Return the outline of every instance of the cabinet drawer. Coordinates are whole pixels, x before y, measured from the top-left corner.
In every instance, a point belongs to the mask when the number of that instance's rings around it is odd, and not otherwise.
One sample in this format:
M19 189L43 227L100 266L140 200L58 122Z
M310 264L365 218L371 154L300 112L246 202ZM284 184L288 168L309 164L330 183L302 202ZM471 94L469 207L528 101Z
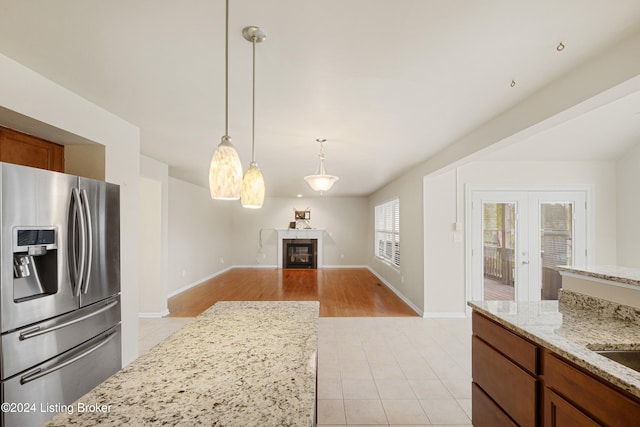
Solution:
M481 338L521 367L534 375L539 373L538 365L538 350L537 346L516 335L493 321L475 312L473 314L473 333Z
M498 352L476 336L472 337L472 371L473 381L521 427L536 426L536 416L538 404L537 395L537 380L525 371Z
M517 427L517 425L504 413L500 407L495 404L474 382L472 385L472 419L474 427Z
M544 358L544 374L545 386L561 396L582 412L603 424L613 426L625 426L636 425L640 419L640 403L629 398L620 392L594 378L590 375L545 351Z

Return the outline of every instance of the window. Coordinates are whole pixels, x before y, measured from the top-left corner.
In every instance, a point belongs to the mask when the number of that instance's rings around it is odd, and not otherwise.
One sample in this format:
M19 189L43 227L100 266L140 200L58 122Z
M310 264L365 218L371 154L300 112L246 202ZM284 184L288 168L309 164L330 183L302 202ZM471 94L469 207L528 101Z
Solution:
M375 207L375 256L383 260L396 267L400 267L400 240L399 199L395 199Z

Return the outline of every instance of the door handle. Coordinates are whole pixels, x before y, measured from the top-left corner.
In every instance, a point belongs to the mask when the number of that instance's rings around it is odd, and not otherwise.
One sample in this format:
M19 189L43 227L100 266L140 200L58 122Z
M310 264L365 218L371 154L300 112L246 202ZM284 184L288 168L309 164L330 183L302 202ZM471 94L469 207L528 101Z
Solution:
M85 255L86 257L86 264L84 281L81 292L86 294L88 290L92 266L93 244L93 228L91 218L91 213L89 205L89 201L87 193L85 189L82 189L80 193L80 199L81 197L85 217L86 235L87 246Z
M70 225L73 231L70 235L71 242L69 244L70 260L72 260L70 267L73 271L75 284L74 295L79 297L84 282L87 246L87 235L85 215L85 210L84 210L80 192L76 187L72 191L73 208L72 221Z
M40 378L65 367L87 356L105 345L115 337L116 333L117 332L113 331L104 335L103 340L88 349L60 363L43 370L41 368L37 368L36 370L25 375L20 378L20 384L22 385Z
M109 310L118 304L120 302L118 300L114 300L97 310L79 317L70 320L47 328L42 328L38 327L24 332L19 335L19 340L22 341L28 339L51 332L60 329L70 326L74 324L92 317Z

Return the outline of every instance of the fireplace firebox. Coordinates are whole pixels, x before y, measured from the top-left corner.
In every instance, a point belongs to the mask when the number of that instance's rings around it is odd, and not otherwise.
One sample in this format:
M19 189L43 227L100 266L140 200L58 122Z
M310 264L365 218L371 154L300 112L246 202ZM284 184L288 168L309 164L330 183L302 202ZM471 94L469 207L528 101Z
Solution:
M283 239L283 268L294 269L317 269L317 239Z

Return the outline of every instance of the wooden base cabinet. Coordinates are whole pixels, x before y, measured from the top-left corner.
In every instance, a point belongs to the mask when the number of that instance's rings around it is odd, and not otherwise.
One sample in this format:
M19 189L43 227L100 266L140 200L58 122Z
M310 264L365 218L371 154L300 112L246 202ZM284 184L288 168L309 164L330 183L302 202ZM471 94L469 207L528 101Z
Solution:
M596 377L580 368L575 366L549 351L545 351L544 358L544 366L545 398L544 409L545 427L596 426L618 426L623 427L635 425L640 425L640 400L618 390L601 379Z
M473 312L472 362L472 420L475 427L517 426L528 427L534 426L555 427L587 427L606 426L617 427L640 426L640 399L575 365L549 350L533 343L482 315Z
M538 350L536 346L483 316L474 313L473 321L472 356L472 375L473 379L472 412L473 424L478 427L509 426L534 427L539 425L537 404L539 386L537 378L538 365Z

